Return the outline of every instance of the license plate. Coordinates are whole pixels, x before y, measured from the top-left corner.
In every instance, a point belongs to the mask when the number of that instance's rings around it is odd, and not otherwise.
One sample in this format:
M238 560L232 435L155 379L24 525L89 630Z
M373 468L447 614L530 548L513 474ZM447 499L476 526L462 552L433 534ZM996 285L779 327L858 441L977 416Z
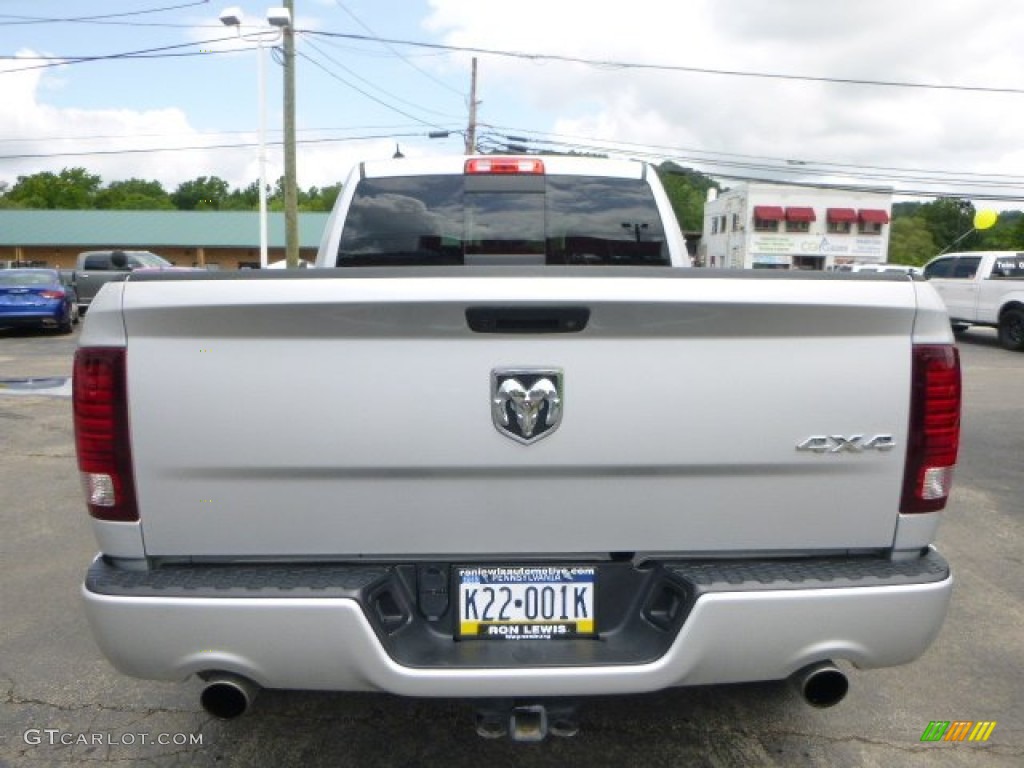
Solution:
M459 606L458 637L466 639L559 639L595 636L596 568L587 566L476 566L457 568Z

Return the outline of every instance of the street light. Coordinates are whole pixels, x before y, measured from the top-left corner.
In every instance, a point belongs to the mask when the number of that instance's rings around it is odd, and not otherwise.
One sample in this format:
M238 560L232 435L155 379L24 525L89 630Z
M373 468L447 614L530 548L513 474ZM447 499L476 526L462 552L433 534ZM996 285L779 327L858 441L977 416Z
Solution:
M267 9L267 20L270 25L283 29L291 24L291 13L287 7L272 7Z
M268 265L267 179L266 178L266 82L264 42L262 33L258 33L256 37L258 52L259 151L258 157L259 171L259 225L260 247L260 269L266 269ZM234 27L241 38L242 11L237 7L229 7L220 14L220 20L224 25ZM267 10L267 21L273 26L280 28L290 23L290 15L286 9L274 7ZM281 36L280 30L273 42Z

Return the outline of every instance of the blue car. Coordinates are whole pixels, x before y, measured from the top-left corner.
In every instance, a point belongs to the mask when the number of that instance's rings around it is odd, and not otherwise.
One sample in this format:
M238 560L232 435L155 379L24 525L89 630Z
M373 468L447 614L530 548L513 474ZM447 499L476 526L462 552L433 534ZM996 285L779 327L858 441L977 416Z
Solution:
M51 269L16 269L0 269L0 327L25 326L44 328L55 328L64 333L70 333L77 318L76 305L72 291L65 287L57 270Z

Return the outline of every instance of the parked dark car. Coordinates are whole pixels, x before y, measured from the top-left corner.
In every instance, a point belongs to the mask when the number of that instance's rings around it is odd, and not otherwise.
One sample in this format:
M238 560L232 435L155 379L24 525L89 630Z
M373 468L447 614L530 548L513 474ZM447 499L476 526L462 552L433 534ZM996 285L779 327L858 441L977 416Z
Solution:
M54 269L0 269L0 327L23 326L58 329L61 333L70 333L77 316L76 298L73 291L66 288L58 271Z

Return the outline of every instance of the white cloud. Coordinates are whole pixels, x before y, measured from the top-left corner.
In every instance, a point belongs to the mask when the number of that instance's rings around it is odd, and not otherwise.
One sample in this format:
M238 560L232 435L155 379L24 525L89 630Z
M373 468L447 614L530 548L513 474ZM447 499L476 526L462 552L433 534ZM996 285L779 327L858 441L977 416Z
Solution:
M1024 94L967 93L651 70L486 56L480 55L480 121L523 131L545 131L619 142L674 147L683 162L711 173L727 171L694 159L712 152L739 162L761 158L969 173L1024 175L1024 151L1017 136L1024 121ZM813 0L634 0L627 4L598 0L522 0L514 6L476 0L430 0L422 37L458 45L657 65L829 77L1014 88L1024 67L1024 50L1013 37L1024 21L1024 5L982 0L967 5L956 0L864 0L842 3ZM183 62L136 71L161 74L156 83L123 67L99 70L87 80L77 68L32 70L0 75L0 179L12 184L18 175L82 165L108 181L132 177L157 178L168 188L201 175L218 175L240 188L257 177L256 148L58 157L60 153L256 142L255 67L251 42L239 41L217 23L214 8L184 37L230 50L216 70L221 93ZM378 124L392 120L306 62L302 66L298 120L301 139L322 135L302 129L334 125ZM298 148L300 186L322 186L339 181L355 161L394 153L394 140L301 143ZM374 83L436 108L435 90L401 91L409 72L372 69L376 59L363 57L357 67ZM268 66L270 139L280 139L280 80L276 66ZM459 74L468 72L468 53L422 60L461 86ZM406 155L457 151L457 142L399 139ZM270 146L270 180L282 174L281 148ZM208 134L213 126L251 128L246 133ZM262 18L246 18L247 30L266 29ZM1024 196L1024 184L994 191ZM309 9L327 14L330 6L309 2ZM302 18L302 27L321 26L321 20ZM5 66L14 70L28 62L12 61Z
M11 137L0 144L0 180L13 184L18 176L47 171L57 172L66 167L84 167L107 182L130 178L158 179L170 190L180 182L202 175L211 175L210 168L224 169L219 173L226 178L243 180L249 162L244 152L200 150L129 153L124 151L159 148L170 150L225 142L224 137L207 137L191 126L185 112L175 108L149 110L58 108L46 103L47 83L59 69L32 69L0 75L0 102L6 105L0 113L0 136ZM228 141L253 141L253 137L231 136ZM7 67L14 71L26 65L16 60ZM19 56L35 56L31 51L20 51Z
M167 108L150 110L58 108L46 103L47 83L59 77L59 69L29 69L0 76L0 102L6 106L0 113L0 136L13 137L0 142L0 181L13 185L19 176L80 166L101 177L104 183L131 178L157 179L171 192L179 183L202 176L220 175L233 187L244 187L259 177L257 133L205 134L194 127L183 109ZM354 163L367 157L390 157L394 150L393 141L358 142L299 145L298 172L301 187L326 186L341 180ZM271 184L283 174L282 147L271 143L268 149L267 177ZM211 145L243 143L251 146L238 148L192 149ZM270 130L267 142L279 141L280 131ZM8 69L24 68L26 62L12 62ZM22 51L19 56L36 56L32 51ZM416 148L402 150L407 154L416 155Z
M1024 68L1024 50L1015 39L1024 21L1024 6L987 0L965 4L957 1L863 0L851 4L812 0L690 0L671 4L658 0L634 0L627 4L605 0L521 0L512 13L507 5L465 0L431 0L432 13L425 25L452 45L574 56L598 60L819 77L995 87L1020 87L1019 74ZM495 94L512 95L553 116L547 130L611 140L682 147L771 158L970 173L1024 174L1018 127L1024 123L1024 94L975 93L603 67L482 56L484 121L496 112ZM1024 184L996 191L1024 197Z

